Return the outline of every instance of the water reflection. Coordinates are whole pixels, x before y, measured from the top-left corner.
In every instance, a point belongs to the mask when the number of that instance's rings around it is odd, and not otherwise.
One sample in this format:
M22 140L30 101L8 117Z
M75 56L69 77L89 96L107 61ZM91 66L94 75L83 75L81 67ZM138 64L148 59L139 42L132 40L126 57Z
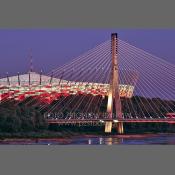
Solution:
M105 144L108 145L112 145L113 141L113 138L109 137L110 138L105 138Z
M99 139L99 143L100 145L103 144L103 138L100 137Z
M88 141L89 146L90 145L92 144L92 140L90 138Z
M120 144L133 145L142 145L147 144L145 145L152 144L168 144L175 145L175 134L144 134L140 135L138 134L136 135L124 135L104 136L98 136L96 135L86 136L67 138L44 139L8 139L0 140L0 144L22 145L69 145L116 145Z
M123 138L114 138L116 137L112 138L114 137L108 137L110 138L105 138L104 140L104 144L109 145L113 145L122 144L123 142Z

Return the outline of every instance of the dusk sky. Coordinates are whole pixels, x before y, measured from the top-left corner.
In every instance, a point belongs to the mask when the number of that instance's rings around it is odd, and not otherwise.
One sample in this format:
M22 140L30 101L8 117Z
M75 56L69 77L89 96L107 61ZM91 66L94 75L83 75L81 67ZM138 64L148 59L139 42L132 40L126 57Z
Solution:
M0 29L0 58L1 62L0 67L0 77L5 76L6 72L9 72L10 75L15 75L18 71L23 74L29 70L30 63L29 52L31 47L32 51L34 65L34 70L39 72L42 69L46 73L76 57L97 45L109 39L112 32L118 32L119 38L131 44L168 61L175 64L175 30L168 30L150 29L148 30L138 29L76 29Z

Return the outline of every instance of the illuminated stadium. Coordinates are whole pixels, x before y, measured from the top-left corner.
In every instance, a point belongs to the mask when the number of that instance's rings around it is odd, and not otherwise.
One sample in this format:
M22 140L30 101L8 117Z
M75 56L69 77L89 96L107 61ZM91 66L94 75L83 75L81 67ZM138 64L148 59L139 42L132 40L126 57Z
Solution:
M104 97L108 95L109 85L109 84L100 83L92 82L83 82L73 81L62 79L56 78L52 76L48 76L44 75L34 72L30 72L28 73L20 75L21 74L19 74L15 76L7 77L0 79L0 101L3 102L12 99L16 101L22 101L26 99L28 97L32 97L37 99L43 103L50 104L52 101L57 100L62 96L79 95L85 95L89 94L95 96L100 96L104 98ZM126 84L122 83L124 84L120 84L120 96L122 97L131 98L133 95L134 89L134 85L130 84Z

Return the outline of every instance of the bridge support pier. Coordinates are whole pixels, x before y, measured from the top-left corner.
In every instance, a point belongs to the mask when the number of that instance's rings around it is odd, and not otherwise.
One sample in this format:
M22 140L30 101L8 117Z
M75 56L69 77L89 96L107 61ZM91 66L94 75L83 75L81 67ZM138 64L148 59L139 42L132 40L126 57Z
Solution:
M112 131L112 121L107 121L105 124L105 133L111 133ZM118 134L124 134L124 131L123 122L118 122L117 125L117 129L116 127Z
M118 133L120 134L124 134L124 131L123 122L119 122L117 128Z
M107 121L105 124L105 133L111 133L112 129L112 121Z

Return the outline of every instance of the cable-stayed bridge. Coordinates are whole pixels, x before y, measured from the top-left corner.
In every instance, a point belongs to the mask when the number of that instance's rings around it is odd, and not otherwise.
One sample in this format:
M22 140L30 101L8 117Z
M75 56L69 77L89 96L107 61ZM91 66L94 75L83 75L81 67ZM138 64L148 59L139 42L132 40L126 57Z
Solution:
M69 63L55 69L47 75L43 75L43 72L37 73L31 69L27 74L10 77L8 75L4 78L0 79L0 98L2 104L14 99L16 105L22 102L28 105L36 106L40 112L42 112L49 123L66 124L77 124L88 123L95 124L105 124L105 132L111 132L112 127L117 127L119 133L124 133L123 123L127 122L158 122L175 123L174 113L175 113L175 66L172 64L147 52L119 39L117 34L112 34L110 40L106 41L74 59Z

